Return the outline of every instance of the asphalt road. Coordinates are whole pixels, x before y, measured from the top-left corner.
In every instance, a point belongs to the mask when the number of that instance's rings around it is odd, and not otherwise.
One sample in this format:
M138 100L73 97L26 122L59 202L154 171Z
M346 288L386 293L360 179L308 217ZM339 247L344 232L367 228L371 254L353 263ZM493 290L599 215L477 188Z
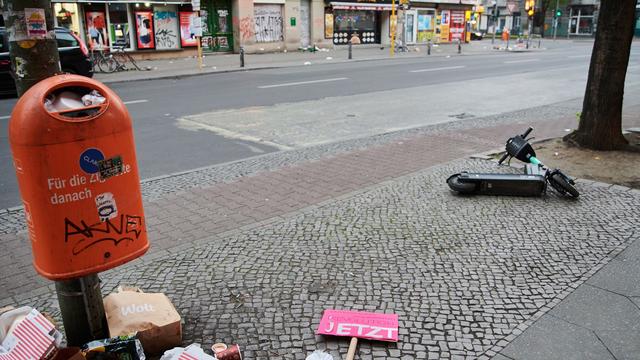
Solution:
M490 94L494 84L500 83L504 91L505 86L522 87L520 83L506 84L500 81L519 74L534 74L540 81L528 90L533 93L544 92L546 87L566 78L572 80L578 74L585 79L591 50L591 42L569 44L565 47L541 52L476 55L430 58L412 58L307 66L194 76L175 80L151 80L122 83L115 83L110 85L128 105L134 124L140 171L143 179L249 157L287 147L286 141L268 141L264 137L244 136L239 131L223 132L226 136L219 135L206 126L179 126L179 120L186 116L224 110L232 113L240 109L245 112L254 107L268 107L277 104L326 99L348 99L353 96L391 91L401 94L421 87L461 83L459 94L451 94L452 100L443 106L450 107L447 111L456 112L456 102L463 104L468 101L464 86L464 82L475 81L476 86L486 80L486 92ZM1 99L0 104L0 161L3 165L0 175L0 209L19 205L19 197L7 137L8 117L16 99ZM640 62L640 46L634 44L630 65L633 70ZM584 84L577 82L574 89L565 95L578 97L584 90ZM349 137L370 135L370 131L349 131ZM513 106L521 108L531 107L524 98ZM391 124L402 114L385 114ZM419 103L407 103L406 106L425 106ZM277 116L270 119L277 128ZM437 87L426 90L437 92ZM552 103L553 99L540 99ZM319 122L323 119L308 119ZM420 126L418 122L409 126Z

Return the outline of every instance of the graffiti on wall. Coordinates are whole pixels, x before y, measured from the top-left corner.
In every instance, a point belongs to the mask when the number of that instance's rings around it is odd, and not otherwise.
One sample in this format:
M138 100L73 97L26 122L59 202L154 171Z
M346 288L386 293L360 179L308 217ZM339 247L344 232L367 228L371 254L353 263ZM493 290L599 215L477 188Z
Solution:
M159 11L157 8L154 13L154 19L156 31L155 35L157 44L156 45L157 49L171 49L179 47L178 38L178 24L177 13L174 11Z
M255 30L256 42L276 42L284 40L283 33L282 5L274 4L255 4L254 8Z
M249 17L245 17L240 20L239 30L242 41L246 41L251 40L254 34L254 28L252 19Z

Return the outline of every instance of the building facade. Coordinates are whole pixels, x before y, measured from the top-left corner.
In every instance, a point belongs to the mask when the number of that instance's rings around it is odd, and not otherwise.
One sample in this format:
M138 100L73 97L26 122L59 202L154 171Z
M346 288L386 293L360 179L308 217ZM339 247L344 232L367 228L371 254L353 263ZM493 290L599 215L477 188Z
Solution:
M538 34L542 31L546 37L553 36L555 27L556 36L573 38L592 37L595 33L600 0L567 0L558 2L558 8L554 5L557 3L551 0L544 17L544 28L534 27L533 32ZM485 11L482 16L483 24L482 30L492 34L495 26L496 33L500 34L507 30L513 35L524 34L528 29L529 18L525 11L524 0L483 0ZM498 11L499 15L495 22L492 13L494 3ZM555 16L557 10L562 14L558 17ZM537 1L536 9L539 9L540 1Z
M479 0L428 0L396 1L397 20L392 20L392 0L201 0L199 13L192 7L191 0L175 0L143 2L132 0L52 0L55 26L67 28L79 35L91 49L105 49L118 46L134 53L140 58L152 58L193 56L196 52L198 27L202 30L201 44L204 52L239 52L242 47L246 53L270 52L346 45L353 36L357 37L356 45L390 45L392 21L396 22L396 38L399 43L410 45L429 42L450 42L464 39L479 14L472 11Z

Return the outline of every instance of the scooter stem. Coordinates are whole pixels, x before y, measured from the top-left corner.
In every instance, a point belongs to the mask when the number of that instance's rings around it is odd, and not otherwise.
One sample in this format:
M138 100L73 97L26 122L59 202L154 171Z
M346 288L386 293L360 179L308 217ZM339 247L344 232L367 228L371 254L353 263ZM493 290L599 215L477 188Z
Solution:
M535 165L542 165L542 162L537 159L536 157L532 156L529 159L530 163L534 164Z

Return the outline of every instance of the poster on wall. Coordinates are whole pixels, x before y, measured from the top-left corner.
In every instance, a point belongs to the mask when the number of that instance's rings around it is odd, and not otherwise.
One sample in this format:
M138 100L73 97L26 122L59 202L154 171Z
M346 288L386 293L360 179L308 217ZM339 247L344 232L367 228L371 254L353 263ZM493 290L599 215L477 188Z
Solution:
M136 11L135 14L136 22L137 44L138 49L155 49L155 38L153 28L153 13L150 11Z
M434 19L433 15L428 14L424 15L419 13L418 18L418 29L417 42L427 42L433 38L434 23Z
M156 49L176 49L180 47L178 36L179 29L177 15L176 11L173 11L167 7L156 6L154 9L154 21L155 33Z
M283 28L282 5L276 4L255 4L254 7L255 34L256 38L256 42L274 42L283 41Z
M86 19L86 25L89 43L89 47L92 49L102 49L108 46L108 43L106 29L106 22L105 13L101 11L88 11L85 13Z
M454 10L451 12L450 31L450 41L455 41L459 40L462 41L464 40L465 20L465 15L464 11L458 11Z
M28 39L34 39L45 38L47 31L46 23L45 18L45 12L43 8L24 8L25 17Z
M179 12L180 35L181 45L183 47L188 47L197 46L196 30L195 28L196 18L198 18L197 12Z
M450 21L450 14L448 10L443 10L441 13L440 29L439 40L441 42L448 42L450 33L449 27Z
M332 13L325 13L325 39L329 39L333 38L334 28L334 18Z

